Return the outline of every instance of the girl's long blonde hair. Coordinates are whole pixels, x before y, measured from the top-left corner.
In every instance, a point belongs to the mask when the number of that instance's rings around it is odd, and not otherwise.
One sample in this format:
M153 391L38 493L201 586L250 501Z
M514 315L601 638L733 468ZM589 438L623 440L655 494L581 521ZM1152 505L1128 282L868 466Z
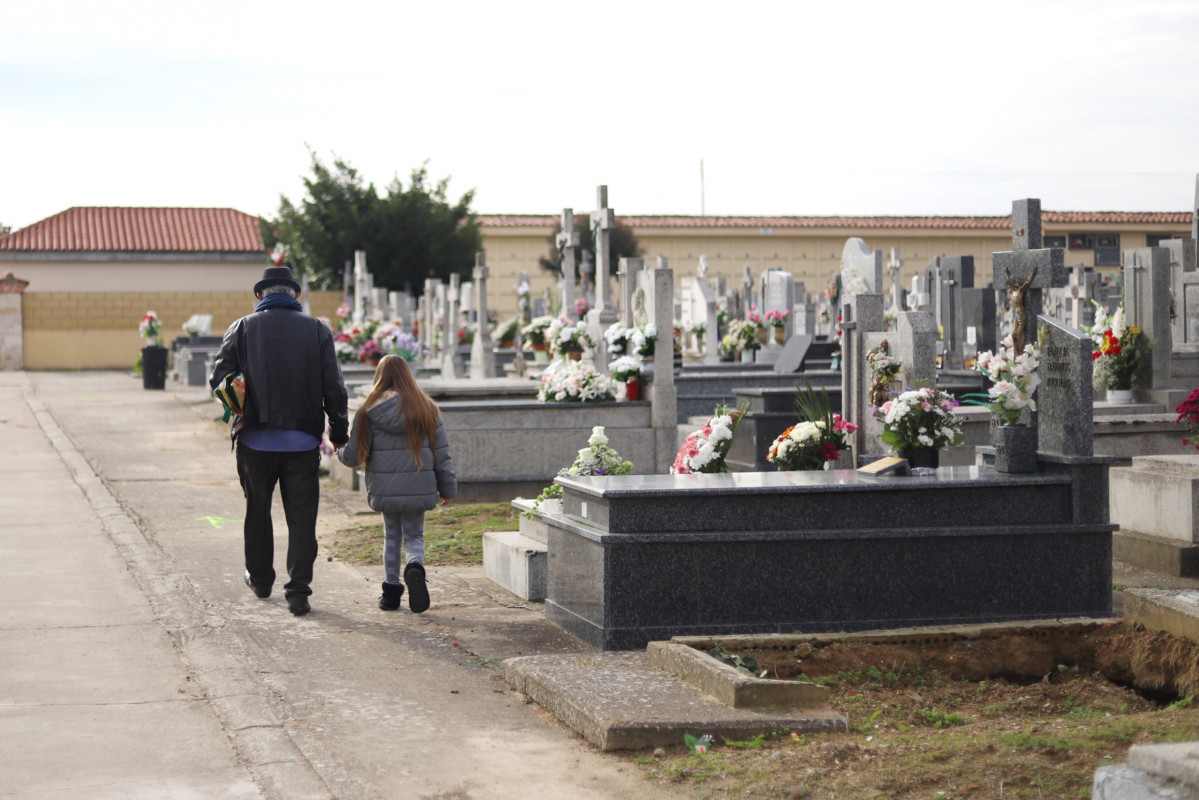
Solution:
M431 449L434 445L440 413L437 404L418 385L406 359L389 353L378 362L373 386L356 415L358 463L360 467L365 467L370 453L370 433L367 413L388 391L394 391L398 394L397 415L403 416L413 460L419 470L424 465L421 453L423 446L427 441Z

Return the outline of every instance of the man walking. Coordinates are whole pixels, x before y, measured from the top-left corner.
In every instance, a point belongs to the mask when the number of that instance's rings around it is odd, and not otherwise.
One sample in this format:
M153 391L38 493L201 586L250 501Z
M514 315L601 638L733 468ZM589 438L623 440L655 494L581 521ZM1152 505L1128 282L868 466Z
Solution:
M287 569L289 578L283 589L292 615L307 614L317 547L315 530L319 497L319 448L328 416L330 442L336 447L348 441L347 393L328 326L304 313L298 300L301 289L287 266L267 267L253 290L259 302L253 313L234 322L225 333L209 382L214 390L226 377L240 372L246 381L243 413L232 425L238 472L246 500L244 530L245 582L259 598L269 598L275 580L273 531L271 513L273 491L278 483L288 527Z

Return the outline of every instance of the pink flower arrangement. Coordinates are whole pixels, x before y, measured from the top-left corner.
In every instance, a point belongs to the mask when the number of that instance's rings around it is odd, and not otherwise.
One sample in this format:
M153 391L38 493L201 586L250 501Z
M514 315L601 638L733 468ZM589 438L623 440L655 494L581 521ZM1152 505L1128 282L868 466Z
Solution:
M773 309L765 313L765 321L771 326L777 328L782 328L786 326L786 321L789 317L791 312L785 309Z

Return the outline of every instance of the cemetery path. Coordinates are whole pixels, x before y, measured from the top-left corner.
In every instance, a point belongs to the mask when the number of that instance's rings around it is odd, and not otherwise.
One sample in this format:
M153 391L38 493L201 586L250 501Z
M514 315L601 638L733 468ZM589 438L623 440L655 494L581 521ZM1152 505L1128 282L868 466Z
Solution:
M165 660L210 726L207 738L151 733L144 737L162 765L203 750L230 789L173 796L300 798L611 798L637 796L653 799L691 796L681 787L649 784L628 762L595 751L534 705L526 704L503 683L497 662L515 654L586 651L586 647L544 620L539 608L526 606L482 579L481 570L429 568L433 607L422 615L378 611L378 573L318 557L311 614L299 619L288 613L278 580L274 597L257 600L242 582L240 523L244 504L224 426L215 419L217 407L203 387L168 386L165 392L143 390L139 379L117 372L7 373L0 380L6 398L40 410L41 453L67 463L101 527L87 531L97 571L117 571L136 583L125 595L159 639L153 644L115 643L138 660ZM326 534L352 523L361 505L355 494L325 486L318 533ZM279 503L275 503L276 567L282 572L285 525ZM33 496L44 525L57 511L54 498ZM46 651L41 658L59 662L70 653ZM57 691L56 679L48 674L43 691ZM36 440L38 430L27 422L22 434ZM131 727L140 723L130 716L116 722ZM116 795L138 796L126 786Z

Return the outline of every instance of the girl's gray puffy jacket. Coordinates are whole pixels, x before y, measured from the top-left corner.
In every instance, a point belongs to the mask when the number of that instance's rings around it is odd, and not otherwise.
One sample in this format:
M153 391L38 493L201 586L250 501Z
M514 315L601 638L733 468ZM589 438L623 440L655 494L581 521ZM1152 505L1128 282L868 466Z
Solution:
M418 469L412 457L403 416L397 413L398 395L391 393L386 395L366 412L370 425L370 448L365 472L368 501L371 508L378 511L406 511L429 510L436 506L439 498L452 498L456 494L457 482L443 421L439 416L436 435L432 448L427 441L422 448L422 466ZM357 416L348 441L338 452L339 460L348 467L358 466L357 440Z

